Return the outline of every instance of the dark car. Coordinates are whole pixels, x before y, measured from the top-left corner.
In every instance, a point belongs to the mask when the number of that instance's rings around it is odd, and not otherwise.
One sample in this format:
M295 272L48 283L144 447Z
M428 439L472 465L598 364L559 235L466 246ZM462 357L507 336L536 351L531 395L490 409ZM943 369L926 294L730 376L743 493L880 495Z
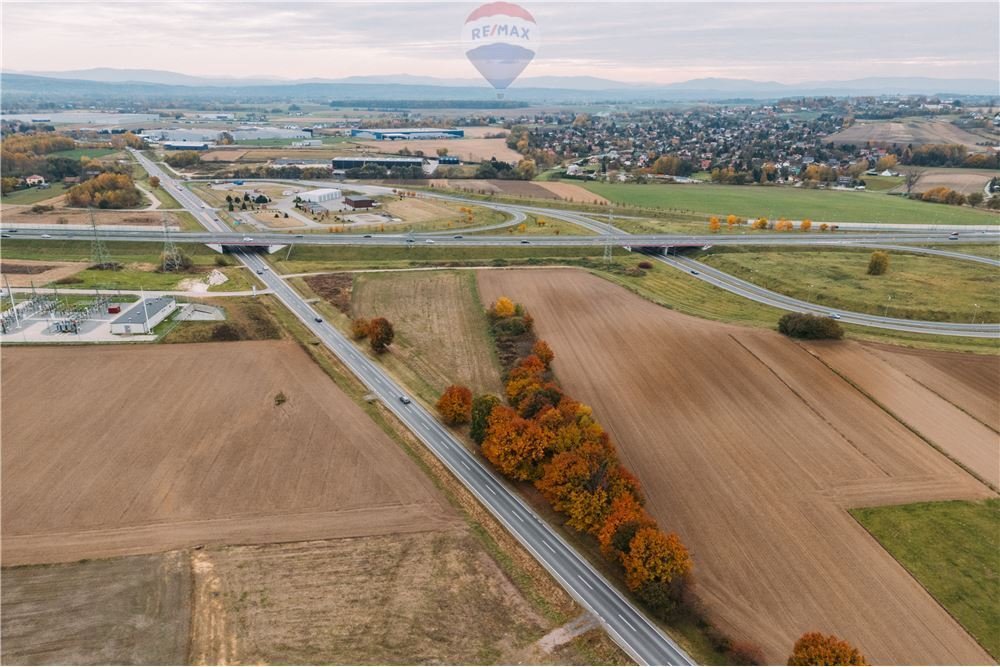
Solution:
M372 236L371 234L367 234L363 236L363 238L368 239L372 238Z
M317 323L321 323L323 322L322 318L317 316L318 317L314 317L314 318Z
M522 244L530 244L530 241L526 239L523 239L519 242Z

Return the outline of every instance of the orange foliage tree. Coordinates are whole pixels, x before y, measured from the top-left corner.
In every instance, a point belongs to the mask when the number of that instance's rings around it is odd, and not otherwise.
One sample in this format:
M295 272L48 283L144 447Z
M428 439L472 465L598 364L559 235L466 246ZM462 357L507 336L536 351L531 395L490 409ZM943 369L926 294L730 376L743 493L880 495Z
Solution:
M709 220L709 228L711 232L718 232L720 228L720 221L718 217L713 216Z
M372 348L376 353L381 353L385 351L392 342L394 338L394 329L392 325L386 318L379 317L371 320L369 324L368 331L369 341Z
M623 555L622 560L626 576L626 583L630 590L637 590L647 583L668 583L677 577L683 576L689 573L692 565L690 555L678 536L674 533L666 534L654 527L645 527L637 530L629 546L628 552Z
M472 410L472 393L469 388L457 385L451 385L444 391L436 405L437 409L445 423L452 425L464 424L470 422Z
M369 330L369 321L365 318L358 317L353 320L351 324L351 330L352 336L356 341L367 337Z
M536 357L543 363L546 369L550 368L552 362L554 358L554 353L549 345L543 340L537 340L532 347L532 354Z
M497 318L505 318L513 316L516 312L516 307L512 300L505 296L500 296L490 308L490 313Z
M804 232L810 231L812 226L812 221L809 219L803 219L800 224L800 230Z
M641 500L632 494L621 494L612 501L609 511L596 536L602 552L607 556L620 558L627 550L632 539L639 528L653 526L655 521L644 511Z
M796 666L813 665L868 665L866 658L855 648L847 642L832 635L827 635L817 632L806 632L795 643L792 654L789 656L787 664Z
M539 462L544 458L551 434L536 423L522 418L513 410L505 406L497 406L492 411L488 420L487 434L482 446L483 455L504 475L520 481L528 481L537 477Z

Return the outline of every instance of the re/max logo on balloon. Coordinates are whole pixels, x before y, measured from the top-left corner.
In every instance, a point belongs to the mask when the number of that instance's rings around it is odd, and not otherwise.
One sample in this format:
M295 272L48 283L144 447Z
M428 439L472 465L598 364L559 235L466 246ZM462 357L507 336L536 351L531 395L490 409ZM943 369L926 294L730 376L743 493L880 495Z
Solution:
M472 28L470 32L470 39L473 41L490 38L511 37L527 41L531 41L530 28L504 23L501 24L495 24Z

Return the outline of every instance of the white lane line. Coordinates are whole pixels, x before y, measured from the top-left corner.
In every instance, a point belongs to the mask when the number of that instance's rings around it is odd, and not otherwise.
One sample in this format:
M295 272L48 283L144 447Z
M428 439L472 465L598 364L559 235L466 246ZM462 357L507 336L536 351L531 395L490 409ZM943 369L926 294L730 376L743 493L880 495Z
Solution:
M636 628L619 613L618 616L633 632L637 632Z
M526 522L524 518L519 512L515 512L515 514L519 520L523 523L525 523Z
M487 490L495 496L497 496L497 494L490 486L486 486Z
M577 575L580 580L581 580L592 592L594 589L588 581L581 575Z
M556 551L548 541L544 539L542 539L542 541L549 550L553 553L557 553Z
M468 471L472 472L472 468L464 461L461 461L461 463Z

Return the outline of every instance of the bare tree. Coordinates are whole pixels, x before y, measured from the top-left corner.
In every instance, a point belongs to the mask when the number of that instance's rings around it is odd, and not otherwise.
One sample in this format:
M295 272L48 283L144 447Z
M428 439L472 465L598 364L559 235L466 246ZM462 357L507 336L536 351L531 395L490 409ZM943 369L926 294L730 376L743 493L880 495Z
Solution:
M912 190L916 185L920 179L923 173L923 170L912 169L905 172L904 179L905 188L906 188L907 197L910 197Z

